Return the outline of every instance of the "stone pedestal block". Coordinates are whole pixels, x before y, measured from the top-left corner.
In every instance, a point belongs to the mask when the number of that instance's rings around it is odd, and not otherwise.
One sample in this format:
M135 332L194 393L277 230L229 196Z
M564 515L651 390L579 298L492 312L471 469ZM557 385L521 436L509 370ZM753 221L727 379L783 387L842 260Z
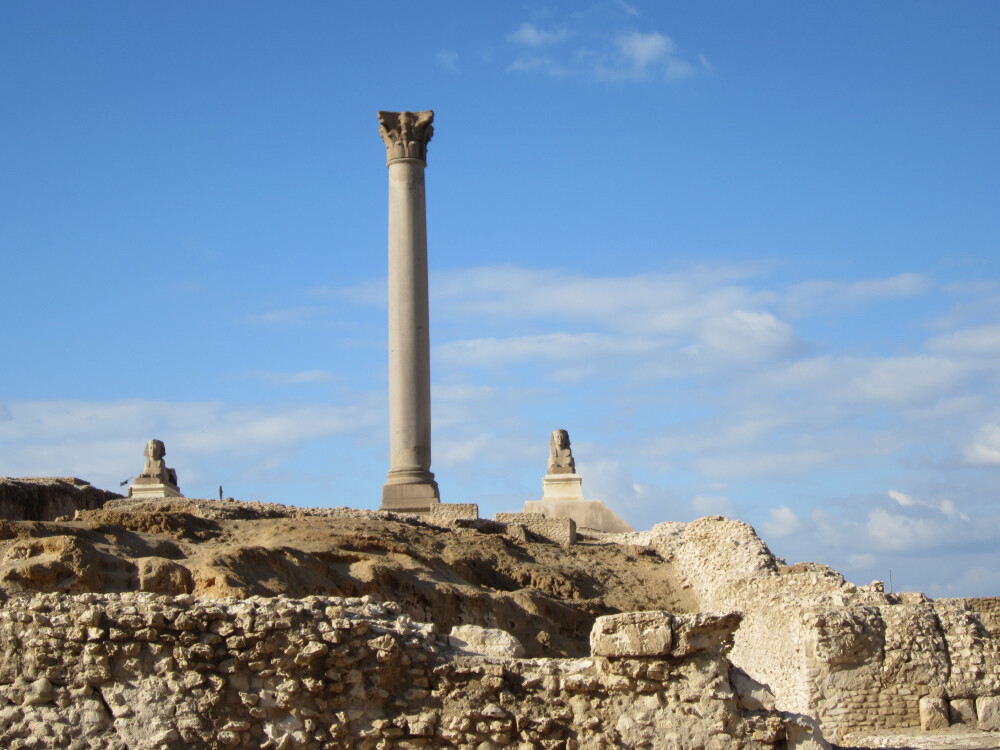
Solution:
M588 528L608 533L623 533L636 531L601 500L581 500L555 500L527 501L524 506L524 513L539 513L549 518L569 518L576 522L577 529Z
M156 498L183 497L178 488L172 485L154 482L148 483L141 483L141 476L129 489L129 496L137 499Z
M548 474L543 479L543 500L583 500L582 485L582 477L577 474Z

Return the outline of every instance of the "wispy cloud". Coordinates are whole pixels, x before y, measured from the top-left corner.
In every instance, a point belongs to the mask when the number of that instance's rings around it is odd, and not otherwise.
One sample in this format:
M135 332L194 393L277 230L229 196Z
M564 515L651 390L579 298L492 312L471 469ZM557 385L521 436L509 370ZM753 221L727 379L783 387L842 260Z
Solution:
M572 14L563 25L545 30L526 21L505 39L519 49L508 70L523 72L539 71L554 77L582 76L604 81L619 81L648 79L677 80L712 71L712 66L703 53L691 59L682 55L670 37L656 30L637 30L615 33L614 24L595 20L592 13ZM616 0L613 4L617 9L634 18L639 16L638 10L623 0Z
M800 315L835 310L842 310L862 303L915 297L928 291L932 285L927 278L919 274L908 272L881 279L867 279L844 282L824 281L806 281L795 284L788 291L784 305L790 314Z
M508 41L515 44L531 47L549 46L566 40L569 36L569 31L565 28L549 31L541 29L530 23L525 22L516 30L507 36Z
M331 373L321 370L306 370L308 371L290 372L264 371L257 371L250 373L252 377L274 386L285 386L326 383L331 380Z
M453 71L458 70L458 63L459 57L458 53L449 51L438 51L435 56L435 61L438 66Z
M640 14L637 8L631 5L624 0L613 0L614 5L615 5L629 15L636 17L638 17Z
M381 400L372 401L365 396L356 404L339 406L324 403L258 406L227 405L221 402L171 402L140 400L98 401L24 401L5 404L6 418L0 421L0 452L4 457L4 472L16 476L75 475L104 487L113 487L142 468L142 447L153 436L165 441L172 466L177 467L182 489L196 477L217 475L218 464L271 462L283 452L312 441L359 434L372 430L382 417Z
M275 325L285 325L296 324L313 319L324 312L324 308L317 306L296 306L287 308L249 314L244 317L244 321L256 324Z
M765 537L779 538L798 533L802 531L804 526L801 520L795 512L787 506L781 506L776 508L771 508L769 512L769 520L761 524Z

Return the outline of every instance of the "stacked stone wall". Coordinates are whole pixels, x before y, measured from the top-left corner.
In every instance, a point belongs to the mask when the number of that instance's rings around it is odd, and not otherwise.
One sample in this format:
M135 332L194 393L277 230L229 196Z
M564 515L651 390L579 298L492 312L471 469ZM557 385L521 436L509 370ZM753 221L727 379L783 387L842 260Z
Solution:
M533 534L552 542L564 546L576 544L576 524L571 518L549 518L539 513L496 513L496 521L510 525L518 525L523 527Z
M622 542L648 544L677 569L683 585L693 591L700 610L735 610L744 614L730 656L733 663L774 692L777 708L817 717L826 735L836 741L858 731L921 727L927 718L921 714L921 699L941 702L945 725L951 720L991 728L1000 718L978 715L987 707L992 716L1000 691L1000 659L997 630L1000 599L955 599L931 601L919 594L887 595L879 582L859 587L845 581L841 575L827 566L807 562L789 566L777 561L749 525L721 517L710 517L687 524L661 524L649 532L619 536Z
M631 747L824 748L824 743L807 724L758 704L747 703L732 687L730 664L723 655L739 616L642 617L630 623L613 656L578 659L494 659L457 655L445 646L431 625L414 622L391 603L339 598L202 600L192 597L131 593L115 595L44 595L8 601L0 612L0 746L10 750L29 748L110 749L234 748L547 747Z
M431 506L431 520L434 522L447 522L455 520L479 519L478 504L472 503L440 503Z
M960 602L976 613L993 638L1000 638L1000 597L971 597L960 599L938 599L939 602L948 601Z

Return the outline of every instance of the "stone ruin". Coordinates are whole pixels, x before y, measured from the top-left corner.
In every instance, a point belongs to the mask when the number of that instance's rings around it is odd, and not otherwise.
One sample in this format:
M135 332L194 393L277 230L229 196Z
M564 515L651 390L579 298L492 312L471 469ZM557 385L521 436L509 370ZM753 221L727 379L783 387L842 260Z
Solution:
M650 531L602 537L596 544L646 551L671 570L689 597L687 613L629 612L597 618L591 631L590 655L580 658L527 658L514 636L494 628L460 625L447 635L409 616L393 601L328 596L215 599L192 596L190 584L172 586L184 566L156 556L143 559L137 574L143 592L14 595L0 609L0 748L308 748L516 747L521 748L825 748L827 740L859 747L868 734L945 726L1000 730L1000 599L929 599L919 594L887 594L879 584L857 587L825 565L783 565L747 524L715 516L692 522L660 524ZM498 533L483 519L457 519L452 534ZM503 533L531 555L530 539L519 543L510 524ZM398 521L428 525L415 517L388 514Z
M568 432L562 428L552 431L550 439L550 449L546 475L543 479L543 499L539 501L527 501L524 506L524 515L540 515L547 519L568 519L572 521L576 529L586 528L595 531L609 533L634 532L634 529L601 500L585 500L582 491L582 477L577 473Z
M144 453L146 459L143 471L135 479L129 490L129 496L139 499L148 498L183 497L179 490L176 471L166 466L164 459L166 452L164 444L161 440L153 439L147 442Z
M518 644L501 632L456 628L451 638L438 634L433 626L413 621L394 605L364 598L309 597L205 601L191 597L131 593L116 595L42 595L10 602L0 610L0 636L5 646L0 661L0 741L11 750L30 747L153 750L189 748L485 748L560 748L667 747L755 749L828 747L810 718L774 709L757 695L760 689L734 669L726 656L741 618L738 613L677 616L664 612L631 613L599 618L592 631L589 659L518 659Z

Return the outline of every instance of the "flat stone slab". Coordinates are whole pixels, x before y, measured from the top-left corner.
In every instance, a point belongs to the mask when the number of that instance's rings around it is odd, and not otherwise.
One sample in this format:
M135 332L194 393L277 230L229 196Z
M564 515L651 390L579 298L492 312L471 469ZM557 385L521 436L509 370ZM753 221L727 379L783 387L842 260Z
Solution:
M523 513L539 513L548 518L571 518L576 524L577 530L588 528L607 533L623 533L636 531L601 500L542 500L540 501L526 501Z
M645 657L670 655L673 643L673 615L667 611L640 611L598 617L591 631L590 642L592 656L619 657Z
M474 625L461 625L453 627L448 639L449 644L457 650L467 653L489 657L512 658L520 658L525 656L525 650L519 640L509 633L501 629L487 628Z
M139 483L137 480L130 488L130 497L137 499L176 497L183 497L178 488L171 485L160 483Z

